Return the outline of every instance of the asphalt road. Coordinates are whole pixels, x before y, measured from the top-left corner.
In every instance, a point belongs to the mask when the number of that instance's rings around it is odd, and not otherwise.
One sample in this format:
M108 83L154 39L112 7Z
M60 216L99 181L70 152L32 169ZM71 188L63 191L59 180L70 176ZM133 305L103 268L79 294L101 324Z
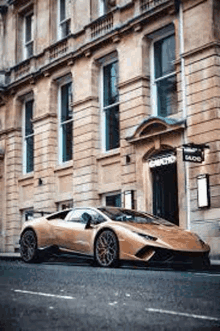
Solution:
M0 330L14 330L18 331L35 330L135 330L220 330L220 273L210 272L200 272L142 268L136 267L124 267L116 269L106 269L91 267L89 263L59 262L55 261L29 265L19 261L0 261Z

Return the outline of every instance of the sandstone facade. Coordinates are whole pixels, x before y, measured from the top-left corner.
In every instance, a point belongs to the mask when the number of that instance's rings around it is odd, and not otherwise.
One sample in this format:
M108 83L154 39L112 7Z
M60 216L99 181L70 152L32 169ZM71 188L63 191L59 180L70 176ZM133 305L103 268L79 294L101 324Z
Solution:
M11 252L18 249L19 232L26 216L38 211L50 212L69 206L95 206L111 202L163 215L170 211L180 226L194 231L210 244L212 258L220 258L220 23L220 4L218 0L124 0L106 1L105 6L102 0L59 0L0 1L0 252ZM183 144L209 145L204 150L204 161L200 163L184 162L182 156ZM198 204L198 175L208 175L210 204L202 209ZM156 159L165 163L152 168L149 162ZM173 159L169 168L163 157ZM31 114L27 108L28 101L32 102ZM71 94L64 89L69 83L71 87ZM160 199L164 200L164 205L159 203ZM33 157L33 162L26 160Z

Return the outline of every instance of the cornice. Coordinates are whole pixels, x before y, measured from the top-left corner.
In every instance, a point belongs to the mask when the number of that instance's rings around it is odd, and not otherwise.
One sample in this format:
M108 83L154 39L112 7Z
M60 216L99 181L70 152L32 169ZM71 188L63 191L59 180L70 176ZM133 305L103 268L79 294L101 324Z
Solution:
M153 116L143 120L135 129L132 135L130 135L125 138L128 142L133 143L137 143L145 140L151 140L155 137L163 135L168 134L175 131L181 131L185 130L186 126L186 122L184 119L178 120L170 118L165 118ZM159 130L155 130L154 125L155 123L160 124L162 124L160 129ZM146 128L152 129L147 133L143 132L147 129Z
M1 135L5 135L15 132L22 132L22 128L18 127L19 128L11 128L5 129L0 131L0 137Z
M37 117L35 117L32 121L32 123L36 123L40 121L42 121L49 118L57 118L57 114L55 113L47 113L41 116Z
M192 50L186 52L182 54L183 59L184 58L188 58L188 57L196 55L198 53L203 52L209 49L217 47L218 48L220 48L220 42L218 41L214 41L207 43L204 45L196 48ZM178 59L177 60L178 62Z
M149 83L150 79L150 77L148 76L144 76L141 75L137 76L128 80L125 81L118 84L118 88L121 89L126 87L126 86L134 84L140 81L144 81L148 83Z
M94 96L90 96L84 99L82 99L72 103L72 107L76 107L80 105L94 101L97 101L97 103L99 99L97 98L99 97Z

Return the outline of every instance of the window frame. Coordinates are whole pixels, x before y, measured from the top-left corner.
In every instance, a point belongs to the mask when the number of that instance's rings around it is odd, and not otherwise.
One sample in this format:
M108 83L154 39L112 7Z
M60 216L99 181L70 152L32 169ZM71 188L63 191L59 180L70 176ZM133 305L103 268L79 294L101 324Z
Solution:
M67 162L71 161L73 158L73 109L72 105L73 97L73 83L71 77L66 77L60 81L58 88L58 164L64 164ZM62 91L61 91L63 86L67 85L70 84L71 84L71 99L70 106L72 109L72 118L68 120L64 121L61 120L62 110L62 101L61 103L62 97ZM72 157L68 160L63 161L63 151L64 153L63 146L63 131L62 126L69 123L72 123Z
M56 207L57 211L62 211L66 209L70 209L74 207L74 204L73 199L68 199L70 200L65 200L57 202L56 203ZM65 208L62 207L66 206L65 207Z
M31 10L23 16L23 43L24 55L24 59L28 59L32 57L34 54L34 14L33 10ZM26 39L27 33L27 18L30 17L31 17L31 39L27 41ZM28 53L28 46L31 45L32 45L32 52L30 56Z
M117 56L110 57L112 56L110 54L109 58L106 58L102 64L101 68L100 83L100 88L101 96L100 94L101 108L101 146L102 152L107 153L113 150L116 150L120 148L120 100L119 89L118 92L118 100L116 103L106 106L104 106L104 68L113 63L117 62L117 67L118 65L117 72L118 76L117 77L117 82L119 82L119 62ZM118 118L119 130L119 143L118 141L119 146L114 148L111 148L107 149L106 136L106 113L105 111L112 108L117 107L118 105L118 112L119 120Z
M61 1L63 0L58 0L58 4L57 9L58 10L57 15L57 20L58 40L61 40L67 37L70 33L70 29L71 29L70 25L71 19L68 15L68 9L67 11L68 5L66 0L65 1L65 8L64 19L61 20ZM63 27L66 23L66 26L68 23L68 34L67 32L64 36L63 33Z
M113 5L108 4L107 1L109 0L98 0L98 13L99 17L103 16L109 13L112 9Z
M32 95L27 97L26 97L23 102L22 113L22 124L23 122L22 129L22 141L23 141L22 145L23 155L22 162L23 174L29 174L33 172L34 172L34 127L33 129L33 133L26 135L26 131L25 133L26 127L26 105L28 102L32 102L32 118L33 120L34 110L34 99ZM32 152L33 158L33 165L32 170L28 171L27 166L27 139L33 137L33 148Z
M105 0L99 0L99 17L100 17L106 14L106 5Z
M101 202L103 206L109 207L111 206L107 206L106 201L107 197L116 196L120 195L120 198L121 202L120 200L121 204L120 202L121 206L119 207L120 206L115 206L121 208L123 207L123 201L122 201L123 199L121 190L118 191L110 192L102 194L101 198Z
M152 115L154 116L162 116L160 115L159 115L158 102L158 100L157 83L168 78L173 77L177 78L176 77L177 72L175 70L170 73L163 76L158 77L160 78L155 78L155 70L156 66L155 61L155 43L171 36L176 36L174 30L172 30L165 33L164 33L159 36L155 38L153 38L150 50L151 68L151 99ZM168 117L170 116L174 114L167 114L167 115L163 117Z
M32 207L24 209L21 210L22 221L22 225L23 224L26 222L34 219L34 208Z

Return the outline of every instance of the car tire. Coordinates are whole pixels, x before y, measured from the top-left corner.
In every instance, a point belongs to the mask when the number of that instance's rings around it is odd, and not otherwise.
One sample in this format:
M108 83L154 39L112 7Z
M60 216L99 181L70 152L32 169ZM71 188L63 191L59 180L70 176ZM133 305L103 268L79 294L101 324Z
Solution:
M94 252L95 260L95 264L101 267L117 267L119 264L119 247L118 240L116 235L112 230L106 229L101 232L98 235L95 241Z
M37 239L36 235L34 231L30 229L27 229L22 235L20 241L20 251L21 257L24 262L29 263L37 261L38 256L37 245Z
M197 270L209 270L211 266L209 257L208 256L204 256L196 259L195 260L193 264L193 268Z
M202 261L203 269L208 269L208 271L211 267L211 265L210 260L208 256L204 256Z

